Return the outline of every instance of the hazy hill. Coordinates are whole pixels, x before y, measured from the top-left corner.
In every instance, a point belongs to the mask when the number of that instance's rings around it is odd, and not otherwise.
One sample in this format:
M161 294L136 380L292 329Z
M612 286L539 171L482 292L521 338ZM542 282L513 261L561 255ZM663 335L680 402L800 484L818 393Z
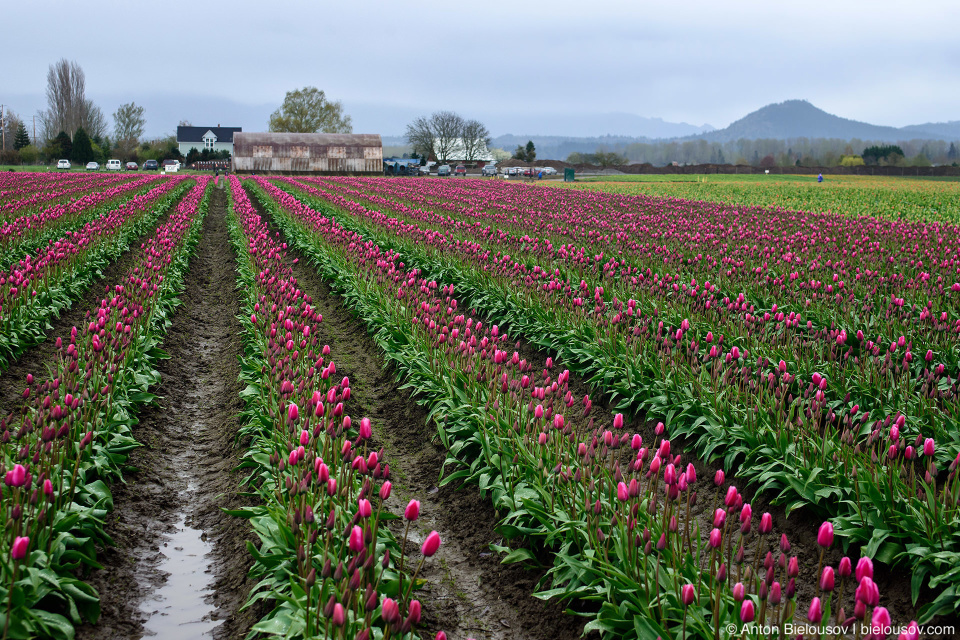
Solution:
M713 142L728 142L740 139L772 139L811 138L854 139L893 142L909 139L960 139L960 122L913 125L901 128L874 125L829 114L804 100L790 100L780 103L767 105L734 122L725 128L699 135L686 137L688 139L702 139Z

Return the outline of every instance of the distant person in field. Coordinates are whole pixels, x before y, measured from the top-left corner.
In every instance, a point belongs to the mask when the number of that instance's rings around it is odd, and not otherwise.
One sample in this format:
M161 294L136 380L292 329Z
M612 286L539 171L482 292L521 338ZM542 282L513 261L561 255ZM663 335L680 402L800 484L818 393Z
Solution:
M818 177L817 179L818 183L822 183L823 181L823 177L821 172L819 175L818 173Z

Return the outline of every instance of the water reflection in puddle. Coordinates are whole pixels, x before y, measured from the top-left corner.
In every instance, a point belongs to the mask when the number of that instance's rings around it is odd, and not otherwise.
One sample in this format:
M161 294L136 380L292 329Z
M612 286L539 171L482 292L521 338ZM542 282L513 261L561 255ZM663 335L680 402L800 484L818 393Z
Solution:
M186 515L181 515L174 532L166 538L165 546L160 549L164 557L157 569L168 575L166 580L141 606L141 611L146 614L145 635L162 639L189 640L212 637L212 631L222 622L209 619L215 607L205 602L212 593L213 576L208 571L210 564L208 556L213 546L202 538L203 532L186 525Z

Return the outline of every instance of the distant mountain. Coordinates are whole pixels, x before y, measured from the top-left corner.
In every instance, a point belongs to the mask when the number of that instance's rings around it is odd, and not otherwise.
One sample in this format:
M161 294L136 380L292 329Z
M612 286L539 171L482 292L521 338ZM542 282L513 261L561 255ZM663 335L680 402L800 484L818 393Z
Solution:
M763 139L816 138L854 139L889 142L894 142L911 139L960 139L960 122L913 125L901 128L874 125L832 115L803 100L791 100L765 106L732 123L728 127L699 135L686 137L689 139L702 139L713 142L728 142L740 139Z

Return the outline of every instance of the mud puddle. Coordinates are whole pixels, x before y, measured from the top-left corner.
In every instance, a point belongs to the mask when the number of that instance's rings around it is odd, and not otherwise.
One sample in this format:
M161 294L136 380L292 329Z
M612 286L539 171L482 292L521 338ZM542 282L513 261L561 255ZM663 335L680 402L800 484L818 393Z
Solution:
M239 460L239 446L235 442L240 408L237 356L240 352L239 298L235 289L235 265L225 226L226 194L215 188L197 255L192 259L182 306L176 311L162 347L171 357L157 364L163 379L156 392L159 406L141 411L134 435L144 446L134 452L128 463L137 469L125 476L126 483L114 487L115 507L106 529L117 545L101 551L104 568L88 577L102 597L103 615L99 624L78 629L78 638L242 638L262 612L256 607L238 614L252 585L246 577L251 561L245 542L255 538L247 525L223 514L221 508L239 508L249 503L240 493L241 476L234 472Z

